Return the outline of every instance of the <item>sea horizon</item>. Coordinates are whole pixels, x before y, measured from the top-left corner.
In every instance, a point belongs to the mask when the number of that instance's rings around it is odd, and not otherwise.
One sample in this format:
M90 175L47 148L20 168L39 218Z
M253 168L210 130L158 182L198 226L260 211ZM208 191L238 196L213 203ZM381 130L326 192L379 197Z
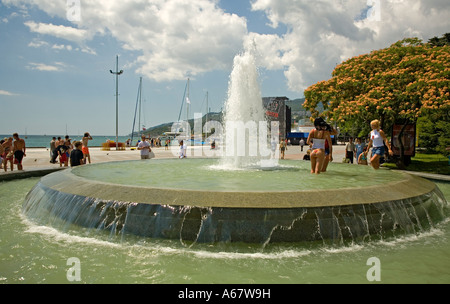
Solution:
M25 135L19 133L19 137L25 140L26 148L49 148L52 137L60 137L64 139L65 135L46 135L48 134L40 135ZM108 140L113 141L117 140L115 135L91 135L93 139L89 141L89 146L94 147L101 147L103 143L107 142ZM71 139L72 143L77 140L82 140L83 135L69 135L70 140ZM126 142L127 139L132 139L130 135L120 136L119 134L118 139L119 142ZM0 139L12 137L12 134L0 134ZM137 142L138 137L134 135L133 139L133 143Z

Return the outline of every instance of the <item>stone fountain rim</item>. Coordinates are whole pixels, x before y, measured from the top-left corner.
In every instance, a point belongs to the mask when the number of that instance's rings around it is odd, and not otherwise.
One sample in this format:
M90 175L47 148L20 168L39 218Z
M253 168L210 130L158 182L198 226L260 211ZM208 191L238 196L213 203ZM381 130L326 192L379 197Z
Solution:
M181 206L193 206L209 208L272 208L276 209L283 208L323 207L363 204L369 204L400 200L416 197L427 194L435 190L436 185L432 182L425 179L402 172L397 173L403 175L403 179L380 185L335 189L322 189L291 191L215 191L170 189L128 185L122 185L85 179L72 173L72 169L68 169L49 174L41 178L40 183L45 186L57 191L65 193L104 200L150 204Z

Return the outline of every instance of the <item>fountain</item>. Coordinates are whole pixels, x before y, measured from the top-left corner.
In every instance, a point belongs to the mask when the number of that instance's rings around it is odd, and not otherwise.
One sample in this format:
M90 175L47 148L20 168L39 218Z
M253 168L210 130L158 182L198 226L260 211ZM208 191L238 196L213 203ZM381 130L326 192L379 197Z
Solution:
M154 238L179 239L182 244L228 242L261 243L318 241L333 244L357 243L399 235L417 233L429 229L449 215L448 203L434 183L408 174L384 170L375 171L368 167L331 164L327 174L317 176L309 174L309 163L301 161L286 161L268 167L262 161L270 158L267 140L267 131L263 123L264 115L253 56L248 52L235 58L233 71L230 77L229 96L226 107L225 137L226 149L221 159L203 158L116 162L77 167L47 175L29 192L23 205L23 213L35 221L62 229L69 225L75 224L95 230L108 230L111 234L125 236L129 234ZM252 131L237 136L236 122L241 123ZM238 146L239 136L244 137L245 147Z
M265 166L270 159L271 153L267 146L267 125L265 117L265 110L263 106L258 80L257 69L255 62L254 50L249 50L243 54L234 58L234 67L230 77L228 93L228 98L225 109L224 124L225 151L222 152L222 158L220 162L219 168L234 170ZM273 131L276 135L278 139L278 132Z

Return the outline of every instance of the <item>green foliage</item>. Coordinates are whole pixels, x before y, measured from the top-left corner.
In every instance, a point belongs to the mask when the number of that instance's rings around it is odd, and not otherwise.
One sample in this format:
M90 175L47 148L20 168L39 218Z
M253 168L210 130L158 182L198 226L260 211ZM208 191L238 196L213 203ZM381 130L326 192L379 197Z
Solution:
M383 130L389 134L392 125L396 123L416 123L419 118L430 119L434 124L429 126L424 123L425 137L421 140L428 148L438 150L443 153L448 144L448 128L450 108L450 53L449 34L445 34L443 38L432 39L433 43L423 43L419 38L409 38L401 40L386 48L352 58L338 65L332 73L332 78L326 81L321 81L311 86L305 90L305 99L304 107L310 110L315 117L320 114L315 110L319 104L323 104L325 111L320 115L338 124L342 131L353 135L364 136L368 134L370 121L374 119L381 120Z
M445 156L450 155L450 150L446 149L450 147L450 124L449 113L443 112L436 112L419 118L417 123L417 127L419 134L419 147L425 148L427 153L439 153Z
M435 46L440 47L447 45L450 45L450 33L445 33L441 38L435 37L429 39L429 43L431 46Z

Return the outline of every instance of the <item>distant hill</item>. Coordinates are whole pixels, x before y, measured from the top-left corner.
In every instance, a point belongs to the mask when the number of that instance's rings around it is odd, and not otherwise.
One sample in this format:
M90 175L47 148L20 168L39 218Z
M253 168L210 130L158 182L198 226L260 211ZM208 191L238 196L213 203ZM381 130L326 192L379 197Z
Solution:
M286 101L286 105L290 107L292 112L303 111L304 111L303 104L305 100L305 98L298 98L300 99L295 99Z
M165 123L149 128L145 131L143 133L147 136L153 137L157 137L162 135L166 132L170 132L172 126L174 122L168 122L170 123ZM208 113L208 120L218 121L221 122L222 120L222 113L220 112L212 112ZM191 130L194 130L194 119L191 119L187 122L189 122ZM202 118L202 124L203 126L206 122L206 113Z
M164 123L147 129L144 133L148 136L153 137L157 137L162 135L166 132L170 132L172 126L174 122L170 122L168 123ZM306 110L302 106L306 98L297 98L299 99L287 100L286 105L291 108L292 116L293 119L298 119L298 113ZM208 120L210 120L222 122L223 115L222 112L212 112L208 114ZM194 127L194 119L190 119L189 122L192 131ZM206 121L206 113L202 118L202 126Z

